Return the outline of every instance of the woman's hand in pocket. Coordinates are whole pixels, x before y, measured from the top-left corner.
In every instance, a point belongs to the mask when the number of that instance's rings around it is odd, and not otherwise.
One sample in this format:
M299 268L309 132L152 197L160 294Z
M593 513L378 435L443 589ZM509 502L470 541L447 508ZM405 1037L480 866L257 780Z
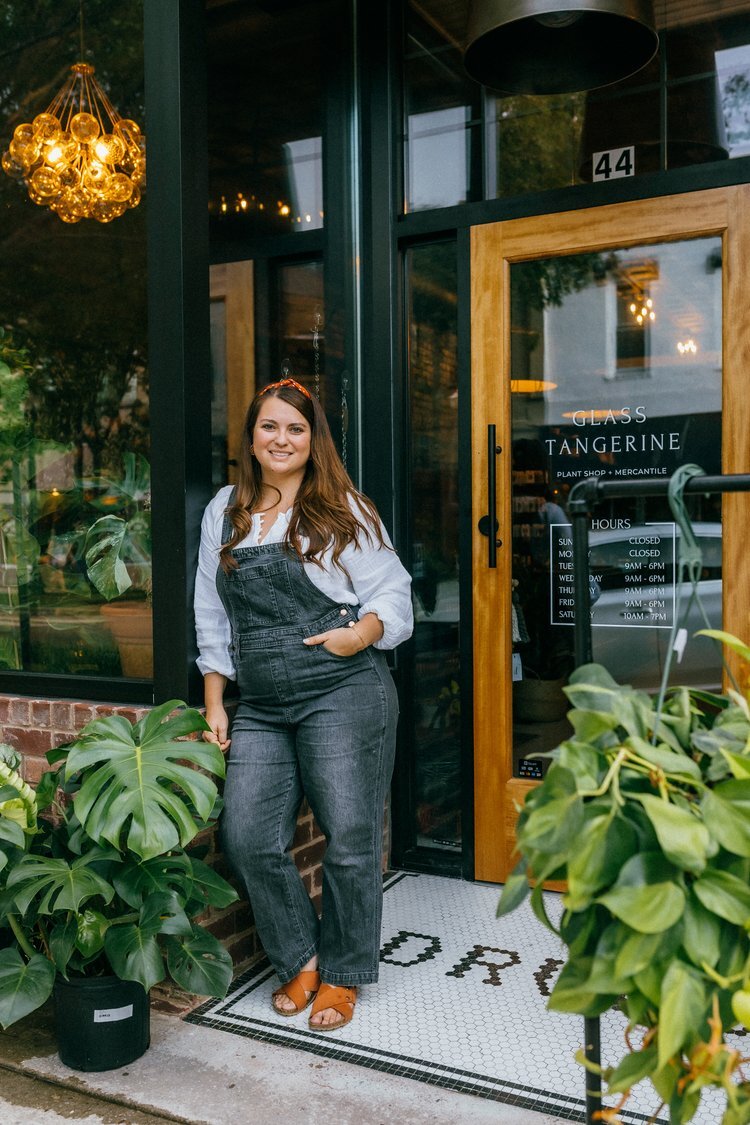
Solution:
M365 647L361 636L352 623L349 627L338 627L304 639L303 643L308 646L322 645L328 651L337 656L346 657L354 655Z

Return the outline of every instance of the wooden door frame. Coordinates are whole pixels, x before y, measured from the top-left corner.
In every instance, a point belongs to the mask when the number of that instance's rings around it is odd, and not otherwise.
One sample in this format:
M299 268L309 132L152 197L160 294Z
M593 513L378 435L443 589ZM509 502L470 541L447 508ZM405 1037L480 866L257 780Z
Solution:
M514 864L514 834L517 811L534 782L512 777L511 597L512 538L511 534L510 267L516 261L717 235L722 238L722 471L726 473L750 471L750 285L746 279L750 257L750 186L742 185L477 226L471 229L472 449L472 579L474 640L475 876L478 880L503 883ZM743 541L743 531L750 523L750 495L726 494L723 499L724 628L747 639L750 610L750 563ZM487 568L488 540L476 527L487 510L487 425L497 426L497 516L500 527L496 570Z

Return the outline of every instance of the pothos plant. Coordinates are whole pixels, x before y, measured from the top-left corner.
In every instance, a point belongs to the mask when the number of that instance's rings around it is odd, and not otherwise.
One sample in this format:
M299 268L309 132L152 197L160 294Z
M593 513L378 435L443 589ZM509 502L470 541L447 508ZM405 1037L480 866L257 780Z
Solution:
M679 687L670 691L660 714L649 695L618 684L603 667L592 663L574 671L567 689L573 735L554 749L544 781L529 793L520 812L516 841L522 859L502 891L498 915L514 910L530 891L533 911L567 945L567 958L549 998L549 1009L593 1017L619 1005L628 1018L625 1055L601 1073L616 1104L599 1112L602 1121L615 1122L634 1085L649 1079L675 1125L692 1120L706 1086L721 1087L727 1097L722 1125L750 1123L750 1079L744 1078L742 1050L726 1039L732 1027L750 1028L750 713L747 691L730 690L721 695ZM560 927L554 925L546 911L541 887L546 880L565 881ZM750 648L726 633L706 630L748 661Z
M119 715L95 719L84 727L75 741L46 755L53 767L33 790L18 773L18 759L11 747L0 747L0 1025L6 1028L44 1003L52 992L57 973L67 978L108 974L139 982L147 990L168 976L190 993L225 996L232 974L231 958L216 938L196 920L210 906L225 907L238 897L234 889L190 847L198 834L213 822L220 806L215 778L224 776L224 759L216 745L184 737L208 728L201 714L174 699L154 709L134 724Z

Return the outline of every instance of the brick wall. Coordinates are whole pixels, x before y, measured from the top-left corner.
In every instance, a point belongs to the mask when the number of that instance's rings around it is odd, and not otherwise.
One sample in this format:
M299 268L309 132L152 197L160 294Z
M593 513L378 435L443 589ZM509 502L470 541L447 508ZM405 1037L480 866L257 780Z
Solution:
M83 726L94 718L118 714L133 722L142 717L150 708L114 704L8 696L0 696L0 740L14 747L23 757L21 772L26 781L34 786L48 766L45 755L48 750L72 740ZM244 968L262 952L248 902L242 900L222 910L209 909L203 923L222 943L229 952L238 971ZM309 894L319 910L321 902L321 862L325 848L324 838L305 803L300 812L292 852ZM188 1011L197 1000L171 985L154 990L153 1000L159 1008L177 1012ZM209 844L208 861L236 887L236 882L223 855L219 851L212 833L199 842ZM384 845L384 866L387 853L388 828L387 824Z

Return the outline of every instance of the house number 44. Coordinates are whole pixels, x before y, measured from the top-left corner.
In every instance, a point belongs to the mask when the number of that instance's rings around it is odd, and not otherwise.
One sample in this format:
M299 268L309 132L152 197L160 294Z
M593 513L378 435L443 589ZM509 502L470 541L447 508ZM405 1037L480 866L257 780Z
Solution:
M634 146L620 148L594 153L592 158L593 174L593 181L599 181L632 176L635 174Z

